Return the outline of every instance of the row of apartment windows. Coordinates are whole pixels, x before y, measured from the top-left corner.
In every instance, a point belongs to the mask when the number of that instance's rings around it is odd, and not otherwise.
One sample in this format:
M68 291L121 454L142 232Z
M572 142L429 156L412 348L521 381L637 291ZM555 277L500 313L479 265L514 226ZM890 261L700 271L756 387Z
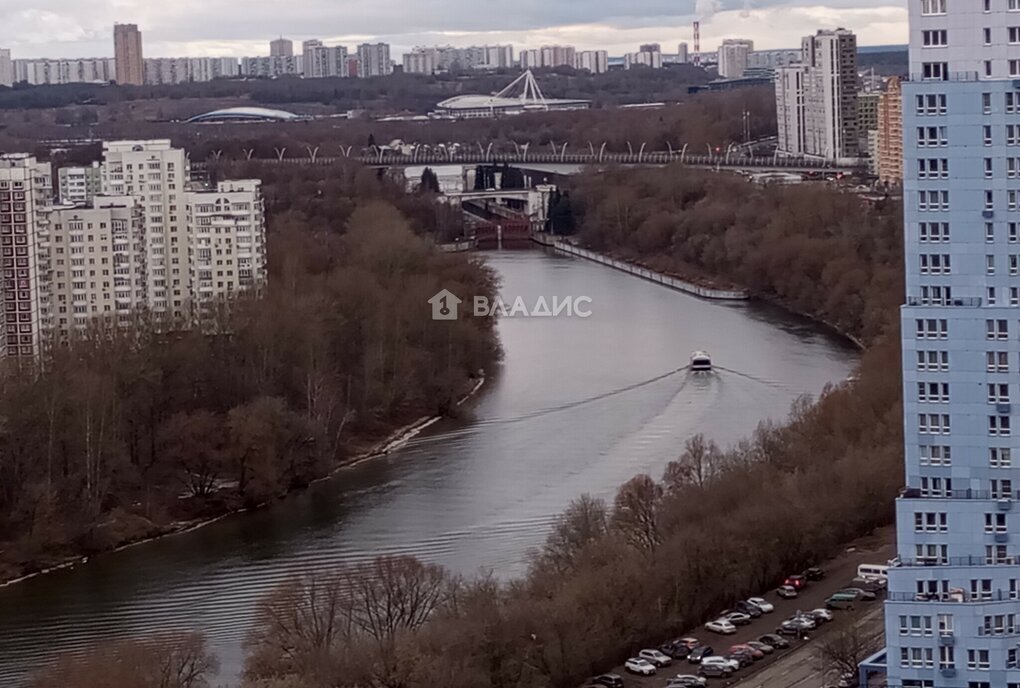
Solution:
M922 403L950 403L949 384L944 382L917 382L917 402ZM1006 404L1011 403L1008 383L986 383L986 401L990 404ZM948 362L943 360L943 370L948 370ZM932 370L933 366L929 360L928 366L923 369ZM922 354L926 353L931 354L940 352L918 352ZM925 363L919 361L919 369Z
M937 413L919 413L917 417L918 434L945 435L951 434L951 414ZM987 420L987 435L993 437L1011 437L1011 417L1007 415L988 415ZM921 393L925 388L919 385L919 402L926 403L926 402L949 403L948 387L938 390L938 396L931 396L931 389L925 390L925 396L921 398Z
M915 95L915 115L920 116L934 116L948 114L948 102L947 95L943 93L928 93ZM1020 94L1011 91L1003 95L1004 114L1015 114L1020 113ZM981 95L982 113L988 115L993 114L993 93L984 91Z
M939 81L947 81L951 79L951 74L948 63L944 62L922 62L922 68L921 75L924 80ZM1020 76L1020 59L1008 59L1006 62L1008 75L1012 77ZM989 77L993 75L993 60L983 60L984 76ZM987 39L990 45L990 32Z
M947 29L933 29L931 30L923 30L921 34L922 42L922 46L928 48L947 47L949 44ZM1006 27L1006 39L1008 44L1013 45L1020 45L1020 27L1016 26ZM983 39L984 45L989 46L993 44L994 34L992 26L983 28Z
M921 476L919 490L921 497L944 498L950 498L953 493L952 479L935 476ZM1011 479L990 479L988 494L992 499L1014 498Z
M914 550L916 560L926 566L944 566L949 565L948 544L926 543L924 544L916 544ZM1006 545L985 545L984 565L1016 565L1018 558L1014 555L1010 554Z
M934 668L934 648L901 647L900 666L904 668ZM991 669L989 658L989 650L983 649L967 650L967 669L983 671ZM938 648L940 669L955 669L955 649L952 645ZM1005 668L1010 669L1018 668L1018 660L1020 660L1020 650L1014 648L1007 651L1007 659ZM986 682L973 682L968 682L968 688L978 688L991 685ZM921 685L932 686L931 682L921 682L912 685ZM905 679L903 686L907 688L908 684ZM1020 684L1009 684L1009 686L1020 686Z
M952 454L951 447L947 445L938 445L920 444L919 448L919 466L952 466ZM1012 468L1011 447L988 447L988 464L989 468L1003 469ZM1002 484L995 486L1001 490Z

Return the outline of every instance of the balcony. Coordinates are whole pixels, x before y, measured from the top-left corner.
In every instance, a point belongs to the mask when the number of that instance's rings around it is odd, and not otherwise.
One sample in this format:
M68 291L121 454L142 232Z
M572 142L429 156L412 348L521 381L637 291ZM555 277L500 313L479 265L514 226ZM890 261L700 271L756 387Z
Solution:
M919 73L912 73L907 77L907 81L914 82L940 82L944 81L955 82L974 82L979 80L979 73L976 71L961 71L957 72L949 72L941 78L927 77Z
M927 568L945 566L949 567L966 566L982 567L987 566L1015 566L1020 564L1016 557L1006 557L996 560L990 560L982 556L969 556L965 557L949 557L944 559L939 557L925 557L913 559L900 559L899 567L922 567Z
M993 491L989 490L963 489L943 490L937 493L925 494L921 489L912 487L901 488L899 495L899 499L948 499L971 500L997 500L999 504L999 509L1005 511L1011 510L1011 501L1020 499L1020 490L1007 492L1001 490Z
M906 305L911 306L955 307L980 307L983 302L982 297L953 297L947 300L937 301L930 299L925 299L915 296L908 296L906 299Z

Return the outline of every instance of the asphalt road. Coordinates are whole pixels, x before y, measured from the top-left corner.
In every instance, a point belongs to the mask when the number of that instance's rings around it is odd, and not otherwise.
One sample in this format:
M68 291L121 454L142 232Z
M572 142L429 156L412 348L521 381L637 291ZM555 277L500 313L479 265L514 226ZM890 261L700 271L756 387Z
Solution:
M700 627L677 635L696 637L713 648L716 654L725 654L730 646L758 638L767 633L774 633L780 623L799 610L806 611L823 607L826 599L849 584L856 575L857 567L864 563L884 563L895 555L894 530L889 526L855 542L836 558L819 564L827 573L823 580L811 583L794 599L787 600L778 597L773 589L761 595L775 606L775 611L752 620L751 624L737 628L737 633L727 636L714 634ZM826 633L831 622L811 631L806 641L786 636L791 644L790 648L777 651L752 665L742 669L729 679L709 679L708 686L740 686L744 688L823 688L823 675L815 665L813 641ZM698 665L675 659L671 666L659 669L655 676L647 677L628 674L620 665L611 671L624 677L626 687L663 688L668 679L679 674L697 674ZM882 604L880 599L872 602L862 602L865 618L874 623L881 619Z

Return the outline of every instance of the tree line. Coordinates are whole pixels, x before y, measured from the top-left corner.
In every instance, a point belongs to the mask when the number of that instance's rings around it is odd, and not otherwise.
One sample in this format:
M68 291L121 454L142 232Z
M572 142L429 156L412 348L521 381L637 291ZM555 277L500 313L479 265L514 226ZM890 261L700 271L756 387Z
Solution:
M270 277L266 295L225 304L203 330L162 330L141 317L131 330L96 328L53 355L40 370L3 369L0 383L0 579L44 568L65 558L99 551L168 530L172 524L258 505L320 477L396 429L424 415L443 414L501 356L491 320L475 318L449 323L433 322L427 300L443 287L469 294L494 294L496 275L469 256L441 254L422 233L434 215L405 216L385 198L395 194L386 180L338 173L332 178L291 179L266 175ZM432 206L428 199L411 197L403 205Z
M787 302L815 317L829 321L869 342L854 382L828 386L817 400L798 400L785 423L763 422L752 436L726 449L699 435L689 438L660 476L638 475L621 486L611 502L581 494L558 518L544 546L532 554L526 576L506 582L491 576L462 577L408 557L392 557L294 577L261 602L248 642L243 681L246 688L333 688L371 685L392 688L570 688L622 661L636 650L700 624L720 608L775 585L785 576L837 553L845 543L893 520L893 498L901 482L902 428L896 310L902 276L899 246L902 232L895 203L868 208L857 199L819 188L762 188L722 176L661 169L585 175L571 188L579 235L593 246L659 265L746 282L760 294ZM56 679L97 674L106 654L76 660ZM211 672L198 682L162 684L177 688L200 688Z

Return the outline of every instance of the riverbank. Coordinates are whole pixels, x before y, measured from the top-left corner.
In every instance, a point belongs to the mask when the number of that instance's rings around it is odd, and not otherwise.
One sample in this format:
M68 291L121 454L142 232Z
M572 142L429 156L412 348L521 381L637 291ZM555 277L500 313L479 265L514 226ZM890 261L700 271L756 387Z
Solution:
M718 300L748 300L749 292L745 289L734 286L726 288L705 284L700 284L689 276L669 274L654 270L635 262L621 259L578 246L574 243L543 234L533 234L532 238L536 243L562 253L594 262L670 288L703 298Z
M190 533L214 524L228 517L261 509L302 491L312 485L333 479L343 471L351 469L373 459L385 456L401 448L426 429L444 417L440 415L425 415L386 434L383 438L370 442L368 447L341 461L326 474L309 482L307 486L290 489L271 500L252 507L231 508L221 513L202 518L159 525L135 515L136 527L139 520L146 521L149 527L139 534L128 537L111 547L97 551L57 558L36 570L25 570L8 573L0 563L0 590L40 576L87 564L91 558L122 551L169 537ZM487 378L483 375L457 400L455 407L459 408L473 398L482 388Z

